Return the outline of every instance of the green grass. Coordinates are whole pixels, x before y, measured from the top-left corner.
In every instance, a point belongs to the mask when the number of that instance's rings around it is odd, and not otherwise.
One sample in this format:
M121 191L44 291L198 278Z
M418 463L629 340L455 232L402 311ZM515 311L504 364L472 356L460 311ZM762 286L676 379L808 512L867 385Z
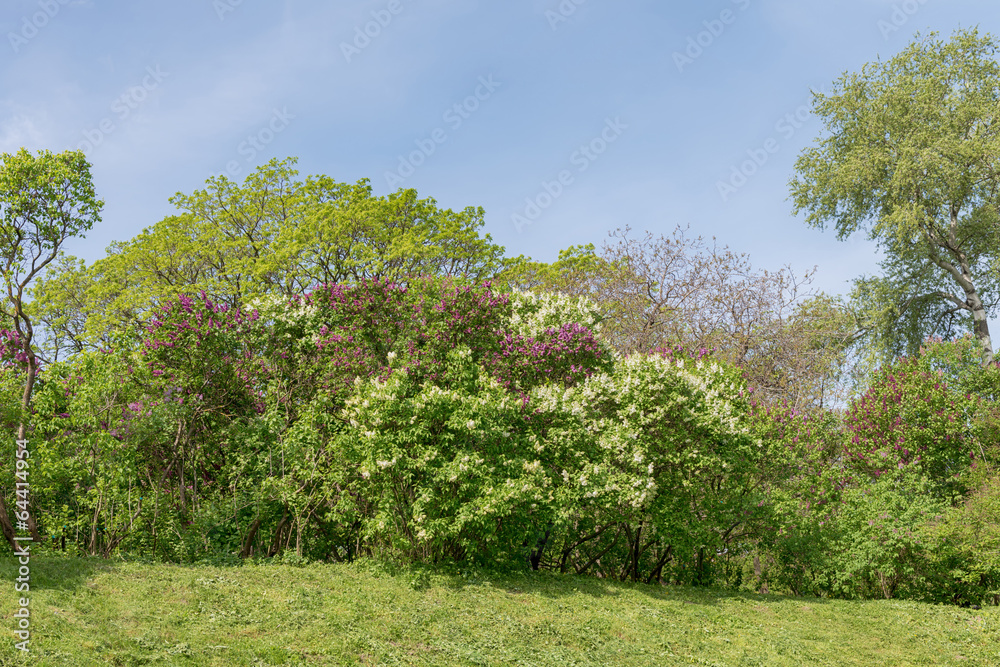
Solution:
M931 664L1000 665L1000 612L995 608L975 610L893 601L857 602L735 593L719 590L618 584L589 578L550 575L428 575L410 571L393 576L371 565L250 566L238 567L177 566L34 557L31 562L32 652L26 661L13 649L15 560L0 558L0 613L3 627L0 665L351 665L908 665Z

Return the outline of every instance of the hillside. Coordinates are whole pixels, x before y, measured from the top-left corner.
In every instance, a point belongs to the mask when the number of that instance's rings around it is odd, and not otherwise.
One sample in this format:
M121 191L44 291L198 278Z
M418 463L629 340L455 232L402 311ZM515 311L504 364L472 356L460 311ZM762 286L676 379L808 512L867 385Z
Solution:
M860 602L747 594L719 590L620 584L589 578L551 575L430 574L414 570L392 573L372 564L291 566L269 565L230 567L159 565L76 559L31 558L32 653L27 665L376 665L835 665L1000 664L1000 614L996 608L976 610L893 601ZM6 641L0 665L23 664L12 655L11 634L15 596L12 583L0 591ZM12 582L16 576L13 558L0 560L0 581Z

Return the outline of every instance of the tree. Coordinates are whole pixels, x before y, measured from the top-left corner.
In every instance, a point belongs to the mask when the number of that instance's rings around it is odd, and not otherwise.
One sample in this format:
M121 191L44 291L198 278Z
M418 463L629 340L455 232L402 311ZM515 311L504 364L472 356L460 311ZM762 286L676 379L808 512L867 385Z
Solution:
M27 436L32 394L40 365L33 344L34 329L32 318L26 310L26 293L33 280L60 254L61 246L69 237L81 235L98 221L103 202L96 198L90 172L90 165L81 151L68 151L58 154L42 150L36 157L23 148L16 153L0 155L0 273L6 293L0 312L4 320L12 324L23 359L25 375L17 437L19 458L27 455L22 453ZM3 501L0 497L0 525L7 540L14 547L14 533Z
M479 236L485 212L472 206L457 212L438 208L434 199L419 199L415 190L402 190L384 197L374 195L367 179L352 185L339 183L324 175L298 180L293 157L262 165L240 184L221 176L210 178L203 189L170 198L180 213L162 219L130 240L112 243L106 256L89 266L67 257L37 286L38 317L45 322L55 354L107 346L113 331L140 322L145 315L182 294L207 293L214 301L233 306L264 296L300 297L318 284L352 282L376 279L404 282L419 275L463 277L475 283L496 276L510 261L488 235Z
M168 217L126 242L112 242L107 249L107 256L88 266L85 261L64 255L52 263L45 275L32 289L32 313L44 327L46 338L42 343L45 353L53 359L69 354L109 347L116 334L132 326L138 326L149 311L181 294L205 291L229 295L205 255L215 247L195 233L195 222L190 215Z
M876 344L872 347L884 360L904 352L913 354L927 335L939 334L948 337L970 328L981 346L984 365L994 358L988 322L1000 299L1000 237L997 233L1000 150L1000 66L994 59L998 44L994 37L960 29L945 43L934 33L920 38L893 58L865 65L860 72L838 78L830 94L814 94L813 111L825 122L826 134L798 157L790 186L795 212L806 211L806 223L821 229L832 223L841 241L861 230L878 243L885 256L882 276L864 277L855 282L854 298L866 314L865 328Z
M187 215L182 215L187 230L178 240L198 246L192 257L197 258L195 275L179 276L181 282L199 278L215 283L206 286L207 291L233 305L261 293L290 293L289 283L293 281L288 263L275 262L276 240L282 229L293 228L299 224L303 215L300 182L295 181L294 157L283 160L273 159L247 176L242 185L221 176L209 178L204 189L189 195L178 193L169 200ZM166 231L173 217L158 224ZM185 286L189 289L195 286L192 281ZM181 254L186 254L182 245Z
M400 282L422 275L464 277L475 283L495 277L508 261L503 258L504 248L493 243L489 234L480 237L479 229L483 227L485 212L481 207L467 207L459 212L438 208L434 198L418 199L415 189L401 190L384 197L374 195L367 178L353 185L341 184L326 176L311 176L301 186L301 218L296 225L284 226L275 243L276 260L289 266L297 281L296 289L285 294L302 294L318 283L360 282L373 279Z
M596 302L602 300L607 281L618 270L602 256L598 255L593 243L565 248L559 251L558 260L552 263L538 262L524 256L509 259L503 271L494 282L514 291L539 293L544 292L556 293L574 297L584 296Z
M854 321L841 304L828 296L807 290L812 274L796 277L788 267L775 271L753 269L746 255L686 234L685 227L677 227L671 236L633 235L629 229L613 231L599 254L592 245L571 247L561 252L556 263L544 264L517 258L501 278L512 287L589 297L600 307L603 317L602 338L623 354L652 352L661 347L714 348L719 357L740 366L757 395L775 403L786 400L798 408L820 407L835 398L854 332Z

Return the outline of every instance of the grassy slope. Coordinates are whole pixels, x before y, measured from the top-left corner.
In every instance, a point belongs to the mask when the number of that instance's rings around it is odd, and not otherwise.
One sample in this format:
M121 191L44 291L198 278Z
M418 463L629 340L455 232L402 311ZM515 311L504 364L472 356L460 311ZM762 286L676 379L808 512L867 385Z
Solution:
M521 665L887 665L932 664L1000 665L1000 612L995 607L980 611L900 602L855 602L732 593L716 590L617 584L582 577L534 576L391 576L366 566L316 565L303 568L270 565L229 568L148 565L32 558L32 653L28 665L270 665L274 664ZM3 626L0 665L22 664L13 654L14 560L0 558L0 611Z

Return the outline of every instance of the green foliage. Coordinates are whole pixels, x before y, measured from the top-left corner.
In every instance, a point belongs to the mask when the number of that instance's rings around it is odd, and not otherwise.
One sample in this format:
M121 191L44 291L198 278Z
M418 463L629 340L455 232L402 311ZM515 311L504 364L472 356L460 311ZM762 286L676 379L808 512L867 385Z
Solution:
M23 148L16 153L0 155L0 246L2 250L0 273L17 297L21 297L28 280L44 268L57 254L61 245L68 237L77 236L90 229L98 219L103 203L96 198L90 173L90 166L81 151L70 151L56 154L42 150L36 157ZM16 308L14 303L7 304Z
M744 546L749 552L746 557L733 559L743 564L736 583L749 590L783 590L798 595L825 595L830 593L830 559L834 520L848 482L842 463L843 437L840 416L833 412L800 412L790 407L755 404L751 411L749 425L754 436L770 445L767 458L761 463L762 483L768 496L770 513L765 515L761 525Z
M537 429L523 412L528 390L541 384L576 382L607 363L608 352L587 337L585 327L563 331L568 313L593 316L585 303L517 297L513 307L508 296L443 281L419 280L405 287L375 280L351 288L335 285L322 287L287 309L265 306L262 317L275 322L275 340L292 342L281 349L280 376L295 379L275 394L272 423L288 419L281 441L287 464L285 486L316 490L299 513L322 511L326 534L343 536L333 552L351 558L359 545L384 557L411 560L469 559L479 562L526 562L527 543L551 519L553 504L550 464L540 471ZM294 462L302 455L309 462L297 471ZM567 346L578 339L583 347Z
M240 185L221 177L172 200L180 210L88 267L49 248L50 273L21 322L41 317L52 355L34 391L32 485L40 532L71 553L223 565L276 562L309 571L312 563L378 557L380 572L405 573L410 592L430 591L439 572L459 573L466 585L503 573L548 570L614 579L857 598L890 597L979 604L997 595L995 466L1000 450L1000 366L982 363L982 338L930 339L911 356L869 371L845 411L839 391L857 317L834 298L808 293L790 271L754 273L745 257L685 237L630 239L626 229L600 256L591 245L569 248L551 265L502 258L502 249L480 235L482 210L447 211L407 190L376 198L365 180L350 186L322 176L300 180L291 160L270 162ZM15 406L33 367L23 333L0 330L0 427L12 432L28 414ZM800 206L812 206L816 224L842 185L803 180ZM844 214L847 226L870 224L871 207ZM853 80L828 107L833 114L856 92ZM12 470L14 451L8 443L0 464ZM895 307L874 288L878 307Z
M355 471L344 491L356 499L352 511L363 517L362 533L371 541L374 553L407 561L466 560L485 564L517 560L527 562L526 543L553 515L559 479L550 460L561 453L546 448L523 418L520 401L475 367L469 350L459 348L450 357L441 382L416 385L406 374L395 373L385 383L375 380L364 384L348 403L341 416L351 425L335 442L348 469Z
M830 542L833 556L830 560L832 591L854 598L881 597L889 599L897 596L912 599L941 599L941 582L932 579L936 576L920 528L926 522L941 514L947 506L931 492L931 487L924 479L904 473L890 471L871 484L848 491L837 509L834 529L837 534Z
M97 199L92 180L89 164L81 151L67 151L57 154L42 150L36 157L22 148L18 153L0 155L0 269L5 295L0 302L0 336L17 343L19 361L25 364L27 370L22 408L27 411L39 364L36 358L34 335L38 320L34 317L28 296L44 269L59 256L63 243L70 237L81 236L99 220L103 202ZM16 333L16 337L3 336L9 327ZM18 437L25 437L23 423Z
M751 438L740 423L748 404L737 396L743 385L737 370L717 361L695 359L679 353L653 356L634 355L620 362L614 374L597 376L575 397L579 404L591 406L587 429L595 433L604 458L595 468L592 483L598 498L606 495L623 518L647 518L666 545L676 542L714 549L722 547L756 501L751 473L761 455L764 444Z
M1000 599L1000 483L994 471L980 470L974 491L957 507L950 508L923 527L926 539L936 545L936 565L950 575L952 587L957 590L952 601L959 601L997 604Z
M418 199L415 189L401 190L384 197L374 196L369 182L366 178L353 185L340 184L325 176L308 178L299 188L301 205L300 218L295 224L283 226L274 246L278 251L274 257L279 271L284 270L298 281L300 295L312 285L373 280L396 282L423 275L463 277L477 283L489 279L506 265L502 247L493 244L490 235L478 236L486 215L482 207L468 207L458 212L438 208L434 199Z
M320 175L297 181L294 159L271 160L238 184L222 176L210 178L203 189L171 198L181 213L165 218L128 241L114 243L108 248L108 256L88 266L74 259L66 259L35 288L38 314L52 331L49 343L60 350L76 350L106 342L112 331L148 317L155 309L183 294L207 293L213 301L233 307L262 296L299 297L318 284L379 280L399 283L423 275L446 276L479 282L497 274L507 265L502 248L478 233L485 222L483 209L470 207L458 212L439 208L433 199L419 199L414 190L402 190L384 197L374 195L366 179L350 186Z
M996 175L991 165L997 160L997 104L1000 99L1000 64L996 63L997 40L974 30L958 30L948 42L937 39L936 33L921 37L893 58L866 65L859 73L843 75L828 94L815 94L814 111L826 124L827 134L799 156L790 186L796 211L805 211L808 224L822 228L832 223L841 241L860 231L877 241L885 254L882 276L861 278L853 293L870 336L869 350L882 362L904 353L912 355L927 335L953 336L962 331L973 331L987 362L993 354L987 320L993 314L998 294L996 227Z
M749 405L738 369L705 357L703 351L692 356L672 350L653 355L635 355L618 360L612 372L595 375L577 388L542 387L532 395L542 416L552 422L546 434L549 443L565 446L572 465L562 469L566 497L575 499L557 525L558 566L610 577L708 583L715 555L744 539L767 510L760 472L767 455L764 443L752 437L744 423Z
M505 570L548 569L639 581L729 585L845 597L903 597L951 602L985 598L986 584L969 583L972 571L991 581L991 563L952 548L928 531L960 504L969 482L970 453L993 421L985 399L993 372L977 365L975 341L929 342L921 355L878 371L846 414L775 406L756 400L740 369L703 351L665 350L615 358L590 333L601 326L600 313L585 299L523 293L504 294L447 280L421 279L402 285L384 281L322 286L298 300L259 299L253 307L229 308L206 297L181 296L160 306L138 343L123 338L112 353L88 353L49 369L37 399L45 420L39 497L81 553L144 553L173 561L218 563L275 557L297 565L313 560L351 561L367 554L402 565L446 563ZM421 590L428 580L419 574L412 585ZM128 383L115 374L127 367Z
M975 454L970 436L969 421L979 399L950 389L941 372L933 373L921 369L918 359L902 359L895 364L879 371L867 392L852 403L846 421L852 440L844 450L850 469L866 476L877 478L889 471L906 469L913 474L927 479L936 497L951 501L964 493L963 476Z
M135 362L130 357L104 352L92 352L79 356L72 364L60 363L47 367L34 400L34 436L32 440L32 495L37 506L45 508L38 518L44 535L68 539L70 547L86 553L107 555L120 546L126 549L136 549L145 512L151 514L153 492L143 480L144 462L142 452L124 437L131 427L129 406L139 396L139 386L122 382L121 369Z
M988 601L994 581L988 554L971 547L980 539L989 544L988 529L976 528L961 539L957 526L968 512L968 525L982 525L989 517L989 489L967 496L992 475L988 455L994 409L985 394L994 384L995 368L981 366L978 344L970 337L951 343L928 339L917 357L905 358L875 372L843 415L843 425L831 415L798 414L770 409L754 413L760 435L781 441L789 447L773 494L777 532L756 542L757 567L751 575L746 560L738 582L751 588L763 585L799 593L854 597L897 597L951 603Z

